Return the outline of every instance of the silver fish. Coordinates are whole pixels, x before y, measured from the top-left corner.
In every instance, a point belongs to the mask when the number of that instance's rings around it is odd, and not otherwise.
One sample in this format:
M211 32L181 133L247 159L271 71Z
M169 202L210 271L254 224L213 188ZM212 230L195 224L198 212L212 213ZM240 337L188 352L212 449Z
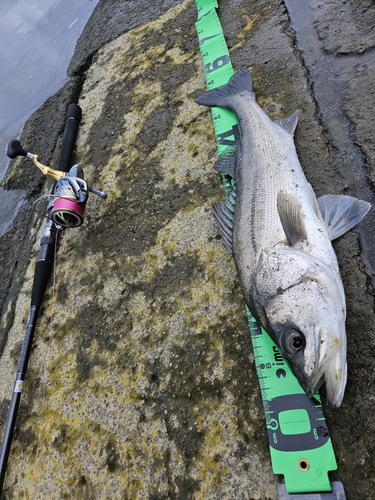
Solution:
M229 147L218 161L215 168L232 176L235 180L235 188L225 201L212 209L226 246L234 258L244 298L253 315L281 349L302 386L309 396L313 395L325 381L328 403L333 407L341 406L347 378L345 321L346 313L345 297L337 260L331 241L352 228L363 218L370 208L370 204L348 196L325 195L317 199L302 170L295 148L293 136L298 120L298 112L285 119L272 121L256 102L251 75L248 69L244 68L234 75L227 84L207 92L195 100L199 104L224 107L235 112L240 123L241 137L235 149Z

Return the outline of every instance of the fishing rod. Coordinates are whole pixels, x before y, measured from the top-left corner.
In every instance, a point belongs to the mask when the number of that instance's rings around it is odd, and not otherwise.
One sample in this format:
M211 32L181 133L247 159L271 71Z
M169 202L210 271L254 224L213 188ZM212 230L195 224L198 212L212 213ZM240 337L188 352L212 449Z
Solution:
M52 188L51 195L47 195L49 202L45 216L47 220L42 233L39 255L35 267L34 277L32 289L30 310L23 343L20 354L14 386L0 451L0 494L1 494L21 396L22 388L25 378L38 316L47 284L53 267L54 255L58 232L68 228L77 228L83 223L83 216L89 192L106 199L106 193L88 186L83 177L83 169L77 164L70 167L71 160L81 117L81 108L75 104L70 104L67 111L62 148L57 171L40 163L37 155L26 151L17 139L11 139L8 143L6 149L7 156L12 159L21 156L31 159L38 168L47 176L53 178L55 182ZM40 200L46 197L41 197L34 205Z

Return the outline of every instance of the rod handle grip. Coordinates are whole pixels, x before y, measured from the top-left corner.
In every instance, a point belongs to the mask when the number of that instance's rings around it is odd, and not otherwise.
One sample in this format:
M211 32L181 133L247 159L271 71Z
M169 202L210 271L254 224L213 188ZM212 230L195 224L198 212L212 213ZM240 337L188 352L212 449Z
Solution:
M73 103L68 106L68 107L64 133L62 147L58 166L58 170L66 172L70 169L70 164L75 144L79 124L81 119L82 113L81 108L77 104Z

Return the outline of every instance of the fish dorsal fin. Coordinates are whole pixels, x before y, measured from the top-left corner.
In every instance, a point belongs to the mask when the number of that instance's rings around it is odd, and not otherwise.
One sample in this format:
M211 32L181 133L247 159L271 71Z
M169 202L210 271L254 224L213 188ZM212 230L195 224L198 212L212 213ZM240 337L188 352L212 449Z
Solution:
M365 201L345 195L333 195L329 194L321 197L317 200L322 217L332 241L351 229L360 222L367 213L371 207L371 204Z
M232 186L230 191L227 196L226 200L217 205L212 205L212 212L217 224L220 233L224 241L225 246L233 257L233 235L234 217L236 198L236 191L234 186Z
M283 128L287 131L293 136L298 122L299 112L298 110L293 113L293 114L286 118L274 120L276 121L274 122Z
M289 193L285 193L284 191L279 191L277 198L277 207L281 223L289 245L293 247L299 242L306 240L307 236L302 209L301 205L297 197Z

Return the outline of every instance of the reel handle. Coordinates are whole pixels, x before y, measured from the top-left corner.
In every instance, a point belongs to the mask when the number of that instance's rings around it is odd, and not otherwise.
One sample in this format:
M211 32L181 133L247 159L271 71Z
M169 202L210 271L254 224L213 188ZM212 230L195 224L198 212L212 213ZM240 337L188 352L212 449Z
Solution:
M103 191L98 190L92 187L88 186L88 190L94 194L98 195L99 196L104 199L108 198L107 197L107 193Z
M6 147L6 155L11 159L13 159L19 156L22 156L27 157L28 153L21 145L18 139L10 139Z

